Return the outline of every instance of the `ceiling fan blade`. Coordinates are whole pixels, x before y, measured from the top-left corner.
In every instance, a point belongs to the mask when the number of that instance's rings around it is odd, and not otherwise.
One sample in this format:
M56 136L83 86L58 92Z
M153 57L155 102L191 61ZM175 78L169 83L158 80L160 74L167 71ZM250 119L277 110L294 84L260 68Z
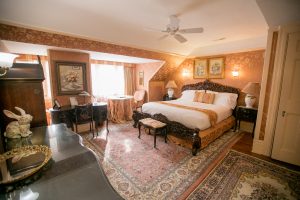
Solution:
M162 32L162 30L153 28L149 28L147 27L142 29L145 31L158 32Z
M183 36L179 34L175 34L174 37L175 39L181 43L183 43L187 41L187 39L183 37Z
M178 32L183 34L188 33L202 33L204 30L202 27L200 28L194 28L182 29L178 30Z
M164 35L158 38L158 40L162 40L169 36L167 33L166 35Z

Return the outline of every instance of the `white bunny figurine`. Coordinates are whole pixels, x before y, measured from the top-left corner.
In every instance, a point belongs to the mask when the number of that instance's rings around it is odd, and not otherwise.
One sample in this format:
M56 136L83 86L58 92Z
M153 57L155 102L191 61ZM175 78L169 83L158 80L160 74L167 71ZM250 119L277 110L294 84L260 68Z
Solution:
M10 138L14 138L27 137L32 133L30 130L30 122L31 122L33 118L30 114L26 114L24 110L18 107L15 107L15 109L19 111L21 114L22 115L17 115L12 112L7 110L3 110L4 114L8 117L11 118L16 119L19 121L14 121L9 123L6 128L6 132L4 134L5 137Z

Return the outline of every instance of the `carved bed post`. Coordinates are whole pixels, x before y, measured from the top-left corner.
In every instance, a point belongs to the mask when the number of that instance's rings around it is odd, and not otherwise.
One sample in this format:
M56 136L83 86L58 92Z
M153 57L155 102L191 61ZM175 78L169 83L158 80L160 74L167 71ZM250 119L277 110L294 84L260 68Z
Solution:
M193 132L192 143L193 141L192 146L192 154L194 157L197 153L199 148L200 151L201 143L201 137L200 139L199 134L200 130L196 128L194 134Z

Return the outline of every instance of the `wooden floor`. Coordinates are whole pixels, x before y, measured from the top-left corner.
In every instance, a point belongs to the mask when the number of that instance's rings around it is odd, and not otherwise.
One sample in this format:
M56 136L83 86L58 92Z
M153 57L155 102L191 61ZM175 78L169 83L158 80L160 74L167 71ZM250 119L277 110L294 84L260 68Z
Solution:
M281 166L285 167L289 169L299 171L300 173L300 166L298 166L287 163L281 161L275 160L269 157L261 155L254 153L252 153L252 149L253 139L251 133L245 132L244 136L231 148L237 151L245 153L264 160L268 161Z

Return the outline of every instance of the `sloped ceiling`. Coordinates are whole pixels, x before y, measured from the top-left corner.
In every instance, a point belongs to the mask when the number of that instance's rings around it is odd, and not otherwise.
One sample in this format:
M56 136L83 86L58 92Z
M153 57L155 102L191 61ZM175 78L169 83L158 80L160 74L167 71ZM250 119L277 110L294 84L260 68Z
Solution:
M287 24L288 23L293 23L297 22L300 23L300 1L298 0L256 0L258 5L264 16L268 25L270 27Z
M1 22L30 27L36 29L82 37L105 42L161 52L173 53L188 56L196 56L207 55L207 50L209 50L210 54L264 48L266 43L267 29L267 24L257 5L255 0L139 0L84 0L45 0L41 1L31 0L22 1L18 0L1 0L0 5L0 20ZM169 22L168 16L176 14L180 20L180 28L204 27L204 32L200 34L186 34L187 42L183 44L178 43L174 38L170 37L163 40L157 39L164 34L159 31L150 31L146 29L151 29L163 30ZM233 47L228 47L225 52L213 52L220 50L219 45L223 46L230 43L234 44ZM218 40L221 38L226 38L223 40Z

